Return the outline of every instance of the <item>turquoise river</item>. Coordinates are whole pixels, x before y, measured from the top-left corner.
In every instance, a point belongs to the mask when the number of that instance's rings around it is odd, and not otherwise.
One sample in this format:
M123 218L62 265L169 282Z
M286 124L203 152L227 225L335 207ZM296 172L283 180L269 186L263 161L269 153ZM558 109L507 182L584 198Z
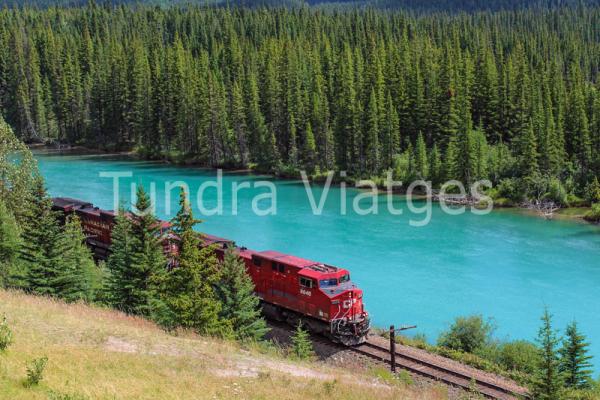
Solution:
M277 192L277 215L259 216L252 212L251 202L257 195L269 193L269 188L255 186L255 182L268 178L252 175L225 173L223 179L223 215L204 216L200 229L205 232L233 239L240 245L259 250L272 249L347 268L355 282L364 290L366 303L375 325L418 325L412 333L424 333L431 342L456 316L478 314L493 318L497 326L495 334L499 339L535 339L543 307L547 305L554 316L555 327L561 329L575 318L591 343L597 371L600 365L600 228L579 222L556 220L550 221L509 210L499 210L483 216L467 212L461 215L448 215L434 204L430 223L423 227L411 227L409 220L422 221L426 214L410 213L405 197L394 196L393 207L404 210L402 215L392 215L388 210L386 196L378 196L379 214L359 215L353 211L352 200L362 192L349 188L345 195L339 187L331 187L321 216L313 214L305 187L300 181L272 180ZM42 171L52 196L67 196L88 200L103 208L113 208L113 179L100 177L100 173L131 172L132 178L120 178L121 201L129 201L131 183L156 184L158 216L166 218L165 182L184 181L189 185L194 199L202 181L216 181L216 171L182 167L103 156L73 156L36 154ZM248 181L252 188L239 190L237 216L232 213L232 184ZM218 198L216 188L210 188L203 193L204 208L213 209ZM258 201L259 209L266 210L272 205L268 198ZM313 193L318 204L323 187L314 185ZM176 210L177 190L172 190L171 210ZM343 199L347 204L347 215L340 213ZM371 200L363 198L360 203L365 209ZM421 208L425 202L414 203Z

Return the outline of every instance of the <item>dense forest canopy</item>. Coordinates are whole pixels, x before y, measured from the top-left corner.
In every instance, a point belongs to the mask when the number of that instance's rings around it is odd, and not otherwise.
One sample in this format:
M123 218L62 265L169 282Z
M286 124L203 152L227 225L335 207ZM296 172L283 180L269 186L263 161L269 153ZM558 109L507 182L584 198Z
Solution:
M217 6L228 7L294 7L315 6L327 9L360 8L377 8L410 10L418 12L424 12L441 11L454 13L461 12L511 10L530 8L550 8L581 5L598 5L600 0L99 0L95 1L91 0L0 0L0 5L12 7L34 6L39 7L58 6L67 7L88 5L91 1L103 5L138 4L144 4L164 6L183 5Z
M539 182L550 182L554 192L585 196L600 171L600 98L598 71L600 64L600 8L586 6L453 15L436 14L421 16L395 11L360 10L325 13L318 9L176 8L90 6L79 8L5 9L0 12L0 111L25 141L52 141L112 150L135 150L149 157L191 160L210 166L250 166L292 174L303 167L316 175L330 169L346 170L355 177L383 176L388 169L404 180L419 177L438 182L452 178L467 182L485 177L502 186L505 196L539 192Z

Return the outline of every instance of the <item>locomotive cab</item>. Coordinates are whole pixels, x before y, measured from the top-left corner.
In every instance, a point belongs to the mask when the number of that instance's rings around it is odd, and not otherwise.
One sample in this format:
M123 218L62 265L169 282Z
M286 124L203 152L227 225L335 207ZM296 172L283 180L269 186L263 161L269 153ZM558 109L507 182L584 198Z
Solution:
M347 270L331 267L336 269L332 272L326 273L322 273L318 281L319 290L329 298L330 333L335 339L347 345L355 345L365 342L370 326L368 314L364 309L363 300L363 292L351 281L349 273Z

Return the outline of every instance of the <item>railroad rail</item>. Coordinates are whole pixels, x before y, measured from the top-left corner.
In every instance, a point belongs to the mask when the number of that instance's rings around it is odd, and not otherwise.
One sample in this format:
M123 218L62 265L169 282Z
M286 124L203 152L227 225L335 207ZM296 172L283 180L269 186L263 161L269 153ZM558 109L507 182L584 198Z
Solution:
M502 400L527 398L528 394L525 388L511 388L503 384L474 374L470 374L439 364L427 359L400 351L396 351L396 366L417 375L421 376L469 391L475 391L488 398ZM354 352L373 359L389 364L391 363L389 348L368 341L361 345L347 348Z
M501 400L527 399L531 397L525 388L505 378L495 376L438 355L423 352L420 356L421 351L417 349L405 350L401 347L395 352L395 360L397 369L403 369L414 375L419 376L467 391L475 391L487 398ZM325 346L325 348L340 351L348 351L356 354L387 365L391 364L390 351L386 339L378 336L370 336L366 343L356 346L346 346L336 343L321 335L311 334L311 339L315 345ZM270 327L282 329L290 334L292 329L288 324L271 320L267 320ZM436 362L436 358L445 361ZM375 343L379 340L381 344Z

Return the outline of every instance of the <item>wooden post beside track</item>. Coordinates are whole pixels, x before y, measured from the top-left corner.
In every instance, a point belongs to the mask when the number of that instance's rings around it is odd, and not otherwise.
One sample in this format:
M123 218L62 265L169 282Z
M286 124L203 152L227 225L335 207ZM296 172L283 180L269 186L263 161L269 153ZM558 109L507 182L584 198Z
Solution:
M390 325L390 354L391 372L394 373L396 372L396 350L395 333L395 329L394 325Z

